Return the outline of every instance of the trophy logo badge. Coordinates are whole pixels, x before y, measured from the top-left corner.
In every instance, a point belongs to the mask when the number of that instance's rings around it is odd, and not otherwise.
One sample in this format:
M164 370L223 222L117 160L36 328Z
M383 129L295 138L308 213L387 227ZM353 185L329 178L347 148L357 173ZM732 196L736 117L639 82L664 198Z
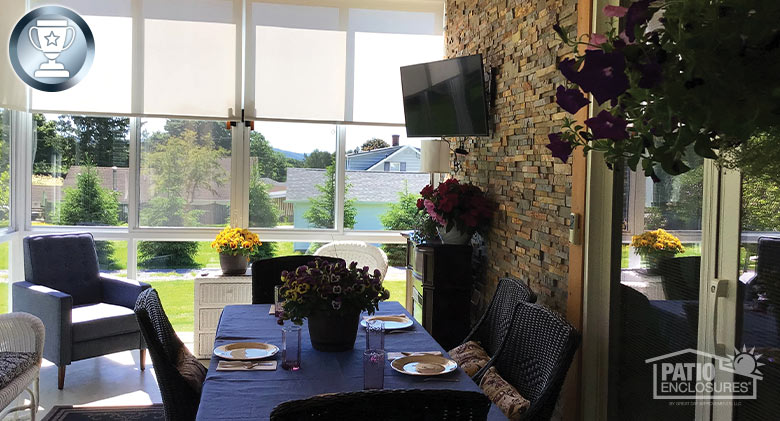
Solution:
M71 75L64 65L55 61L58 56L72 45L75 38L75 30L72 26L68 26L68 20L38 20L37 25L30 28L28 32L29 38L34 47L43 53L47 57L48 61L41 64L39 70L35 70L34 77L42 77L68 78ZM68 41L68 33L71 34ZM36 46L36 38L39 42ZM37 36L32 35L37 32Z
M29 12L21 18L12 31L10 39L9 52L11 64L20 79L30 86L38 90L50 92L58 92L74 86L86 76L94 58L95 46L93 35L88 25L75 11L59 6L43 6Z

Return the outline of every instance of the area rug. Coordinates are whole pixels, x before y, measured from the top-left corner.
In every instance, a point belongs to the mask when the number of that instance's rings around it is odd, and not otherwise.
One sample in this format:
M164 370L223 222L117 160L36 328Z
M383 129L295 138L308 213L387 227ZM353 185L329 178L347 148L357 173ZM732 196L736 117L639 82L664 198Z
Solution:
M83 407L61 406L54 406L51 410L42 421L140 421L165 420L163 404L155 404L150 406L124 406L102 407Z

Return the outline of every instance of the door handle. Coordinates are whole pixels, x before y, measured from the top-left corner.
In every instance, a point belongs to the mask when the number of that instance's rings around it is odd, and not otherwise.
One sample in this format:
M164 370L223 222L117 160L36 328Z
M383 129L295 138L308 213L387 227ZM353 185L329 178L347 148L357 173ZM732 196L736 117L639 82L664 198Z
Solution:
M710 293L712 294L714 301L714 306L712 328L712 333L714 345L714 350L716 355L725 356L726 354L727 344L719 342L718 335L718 324L719 320L718 318L720 298L727 298L728 294L728 286L729 282L726 280L716 280L712 281L710 287Z

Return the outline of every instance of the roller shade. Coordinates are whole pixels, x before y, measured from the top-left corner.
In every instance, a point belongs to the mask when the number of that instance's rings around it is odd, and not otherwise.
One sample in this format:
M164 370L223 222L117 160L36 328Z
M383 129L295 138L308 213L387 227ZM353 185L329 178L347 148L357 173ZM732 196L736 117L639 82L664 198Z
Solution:
M81 15L93 31L95 42L95 60L87 76L73 88L60 92L52 93L33 90L31 108L36 111L100 114L119 114L145 116L184 116L208 118L229 118L229 108L240 109L240 102L235 99L240 89L236 84L237 63L240 59L236 46L236 36L241 18L240 0L107 0L99 2L82 0L33 1L32 8L46 4L55 4L70 8Z
M254 31L254 57L248 57L247 77L254 80L254 88L246 92L248 118L317 121L368 124L404 124L399 68L405 65L443 59L444 43L442 33L443 1L333 1L265 1L252 3L250 32Z
M11 65L9 58L9 41L11 33L15 24L26 13L25 0L2 0L2 5L0 13L0 108L23 110L27 110L26 93L26 86L16 75Z

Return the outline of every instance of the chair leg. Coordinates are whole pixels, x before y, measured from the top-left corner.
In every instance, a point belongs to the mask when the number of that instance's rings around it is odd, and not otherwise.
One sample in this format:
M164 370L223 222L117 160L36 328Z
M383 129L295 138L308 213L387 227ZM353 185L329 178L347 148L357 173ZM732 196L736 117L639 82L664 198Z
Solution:
M36 416L39 403L39 378L37 377L34 382L33 389L31 392L30 416L31 421L36 421Z
M61 390L64 388L64 383L66 367L65 365L61 366L58 366L58 389Z
M140 349L140 370L142 371L146 370L145 369L146 349Z

